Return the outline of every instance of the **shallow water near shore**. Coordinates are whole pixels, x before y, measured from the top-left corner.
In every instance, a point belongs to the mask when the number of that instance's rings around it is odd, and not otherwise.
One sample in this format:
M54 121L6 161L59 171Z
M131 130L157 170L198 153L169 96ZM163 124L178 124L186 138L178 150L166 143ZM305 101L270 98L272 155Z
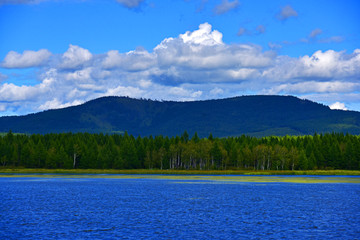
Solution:
M32 181L36 178L36 181L42 181L59 178L68 179L85 179L89 178L100 179L132 179L167 180L175 180L187 182L191 181L201 183L218 182L227 183L246 182L270 182L306 183L360 183L360 176L322 176L318 175L314 176L299 176L277 175L266 176L256 175L252 176L230 175L170 175L148 174L56 174L52 173L34 174L22 174L0 173L0 178L28 178ZM20 180L23 181L27 181L24 179Z
M192 175L188 176L168 175L116 175L26 174L18 175L0 174L0 239L280 239L356 239L360 237L360 177L302 176L214 176Z

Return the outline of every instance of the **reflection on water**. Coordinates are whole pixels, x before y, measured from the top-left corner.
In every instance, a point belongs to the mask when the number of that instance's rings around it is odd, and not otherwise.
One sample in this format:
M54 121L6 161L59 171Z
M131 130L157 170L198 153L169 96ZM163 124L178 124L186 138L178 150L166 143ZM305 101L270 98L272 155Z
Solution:
M131 175L112 178L104 176L98 177L83 176L79 178L75 176L39 177L0 177L0 239L148 239L314 239L355 239L360 237L360 184L354 184L359 178L349 178L341 183L332 183L333 178L328 177L303 179L291 183L282 180L274 181L265 177L262 182L245 180L236 176L225 177L221 176L148 176ZM319 182L322 184L300 183L305 182Z

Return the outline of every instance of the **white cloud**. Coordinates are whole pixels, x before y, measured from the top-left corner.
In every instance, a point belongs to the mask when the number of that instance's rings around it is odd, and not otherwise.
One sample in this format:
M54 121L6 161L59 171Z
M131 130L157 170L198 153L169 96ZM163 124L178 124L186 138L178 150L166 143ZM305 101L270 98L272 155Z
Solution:
M108 89L104 95L105 96L126 96L136 98L142 97L144 92L144 91L136 87L128 86L126 87L122 86L118 86L115 88Z
M309 81L307 82L291 83L281 84L271 89L266 93L273 94L288 93L295 94L299 94L315 92L320 93L347 93L356 91L360 91L360 83L346 82L334 81L336 82L321 82Z
M348 110L345 105L344 103L336 102L334 103L329 106L331 110L332 109L343 110Z
M220 15L225 13L229 11L238 7L239 6L239 2L240 1L236 0L230 2L229 0L222 0L222 1L219 5L215 6L214 11L214 12L216 15Z
M16 102L44 100L47 96L51 95L54 90L54 85L56 84L56 80L54 77L56 74L56 70L52 69L43 74L43 78L41 83L33 86L21 85L23 86L18 86L12 83L5 83L2 85L0 85L0 101L7 102L13 102L18 103Z
M51 55L49 51L45 49L42 49L38 51L25 51L21 54L14 51L10 51L6 56L1 64L1 67L6 68L25 68L36 67L41 65L46 61L48 60Z
M212 71L223 68L230 68L234 70L238 70L241 68L259 68L271 65L275 54L272 52L262 52L262 50L259 46L246 44L240 44L228 45L223 43L221 33L212 29L210 24L206 23L200 25L198 30L179 35L179 38L170 38L166 39L154 49L154 54L156 54L158 63L160 68L165 68L174 67L172 72L177 73L181 71L186 74L194 70L198 71L202 69ZM175 76L177 74L171 74Z
M75 45L70 44L68 49L62 56L62 61L60 65L61 68L64 68L73 69L78 67L81 66L87 62L92 59L92 55L89 50L80 47Z
M92 68L90 67L86 68L83 69L79 70L78 70L74 72L66 73L65 78L67 80L84 81L90 79L91 79L92 75L91 77Z
M199 30L194 30L196 31L192 32L189 31L184 34L180 34L179 38L183 40L184 43L197 44L201 45L212 46L216 45L223 44L222 37L224 36L219 31L215 30L212 31L212 27L208 22L199 25Z
M297 17L298 15L298 14L290 5L286 5L288 6L283 7L279 13L278 12L277 18L282 21L286 20L291 17Z
M112 50L102 54L93 54L88 50L78 46L70 45L68 50L63 54L53 56L42 63L45 67L36 69L39 84L31 85L17 85L8 81L0 83L0 96L1 114L14 113L26 113L53 108L69 106L102 96L128 96L138 98L142 97L154 99L179 100L183 101L219 97L227 97L245 94L292 94L314 100L323 102L329 105L335 102L345 103L349 107L349 102L360 103L360 97L352 96L360 93L360 49L356 49L352 53L331 50L325 51L317 51L311 55L307 55L296 58L278 55L273 51L264 51L260 46L253 44L228 44L223 41L222 33L212 29L211 24L205 23L200 25L198 29L180 34L176 37L163 39L151 52L141 48L122 53L117 50ZM9 74L10 79L15 76Z
M18 86L12 83L4 83L0 88L0 101L7 101L5 102L14 101L23 101L36 98L39 97L38 94L43 92L43 88L39 86L33 87L35 86Z
M331 50L329 50L325 52L319 51L315 52L311 57L305 56L300 59L300 63L303 65L304 75L310 77L340 78L343 77L350 77L360 73L360 50L355 50L353 54L349 55L344 52L338 52Z
M226 70L226 74L224 71L224 76L225 74L228 76L232 79L238 80L242 80L253 79L259 76L260 74L260 73L257 69L249 68L241 68L239 69L232 69Z
M143 49L136 49L138 50L128 52L124 54L120 54L117 50L112 50L107 53L106 57L103 61L102 63L103 67L107 69L116 68L120 68L124 70L131 71L139 71L147 69L155 65L156 63L154 54L150 54L150 53Z
M182 101L188 101L193 100L198 98L202 95L202 91L195 91L191 89L186 89L182 87L172 87L168 90L171 95L173 95L177 96L178 99Z
M292 58L285 56L277 56L274 67L266 69L263 73L263 77L270 79L276 79L279 81L286 81L291 80L295 81L299 80L318 79L338 81L340 79L350 78L354 80L360 76L360 49L356 49L351 55L343 51L338 52L330 50L324 52L320 51L317 51L311 56L306 55L299 58Z
M140 4L145 0L117 0L117 2L128 8L136 8L140 6Z
M224 93L224 90L218 87L213 88L210 92L210 95L216 96L221 95Z
M121 55L118 51L119 50L112 50L107 52L107 55L102 64L105 68L112 68L121 66L121 65L123 62Z
M56 98L53 98L55 99L46 102L38 107L38 110L43 111L41 110L56 109L63 108L72 106L79 105L83 103L83 101L76 100L70 103L63 103Z
M153 83L149 80L141 79L139 82L139 86L142 88L149 88L152 84Z
M6 105L4 104L0 104L0 112L4 112L6 109Z

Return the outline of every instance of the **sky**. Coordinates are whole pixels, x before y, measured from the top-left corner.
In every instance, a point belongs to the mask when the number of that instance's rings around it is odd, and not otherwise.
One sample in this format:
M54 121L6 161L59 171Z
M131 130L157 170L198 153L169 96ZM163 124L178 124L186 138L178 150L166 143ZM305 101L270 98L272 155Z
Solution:
M246 95L291 95L321 103L335 109L360 111L360 1L356 0L213 0L24 0L0 0L0 116L21 115L80 104L102 96L125 96L158 100L188 101L225 98Z

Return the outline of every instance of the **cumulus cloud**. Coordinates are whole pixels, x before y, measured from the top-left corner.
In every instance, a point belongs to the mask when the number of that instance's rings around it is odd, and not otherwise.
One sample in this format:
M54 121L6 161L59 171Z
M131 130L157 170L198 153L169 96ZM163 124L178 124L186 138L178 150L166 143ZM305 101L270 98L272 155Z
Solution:
M319 50L315 52L312 56L305 56L300 58L299 65L303 68L303 74L298 73L299 76L311 77L330 78L343 78L356 76L360 73L360 69L357 68L360 66L360 52L357 48L352 54L347 54L344 51L338 52L330 50L323 52Z
M140 4L145 0L117 0L117 2L124 6L128 8L136 8L140 6Z
M216 15L220 15L225 13L229 11L238 7L239 5L239 1L237 0L232 1L226 0L222 0L222 1L219 5L215 6L214 11L214 12Z
M13 102L19 101L23 101L25 100L37 98L39 93L43 93L44 88L43 88L36 86L37 87L31 86L18 86L12 83L4 83L0 88L0 101L8 102L11 101L15 101Z
M191 77L186 75L191 73L194 70L198 71L200 69L212 71L219 69L224 69L231 68L235 70L238 70L242 68L259 68L271 65L274 56L274 52L262 52L262 50L259 46L246 44L228 45L223 43L221 33L212 29L211 25L207 23L200 25L198 30L182 34L177 38L167 38L154 49L159 67L167 68L172 67L173 76L175 76L178 71L185 73L185 77Z
M192 32L189 31L184 34L180 34L180 38L182 39L184 43L196 44L203 45L212 46L220 44L223 44L222 37L224 36L219 31L215 30L212 31L212 27L209 23L199 24L199 30Z
M277 18L282 21L286 20L292 17L297 17L298 15L298 13L289 5L286 6L281 8L281 11L278 13Z
M344 110L348 110L345 105L345 104L340 102L336 102L334 103L329 106L331 108L329 109Z
M149 52L144 49L140 48L139 48L134 51L131 51L124 54L119 53L117 50L112 50L107 53L105 58L102 64L103 64L104 68L110 69L113 68L121 68L125 70L132 71L139 71L147 69L156 64L154 54L150 54Z
M73 69L83 65L87 62L92 59L92 55L89 50L80 47L75 45L70 44L68 49L62 56L62 60L60 64L61 69L62 68L66 68Z
M0 102L2 114L11 112L19 114L34 112L51 108L56 108L75 105L97 97L117 95L144 98L185 101L189 100L225 97L246 94L291 94L328 104L339 102L348 104L349 100L360 103L360 49L356 49L352 53L331 50L325 51L316 51L311 55L307 55L296 58L279 55L273 51L264 51L260 46L253 44L225 44L222 33L216 30L208 23L203 23L197 29L180 34L176 37L163 39L153 50L148 51L140 47L132 51L122 53L117 50L111 50L102 54L92 54L89 50L71 44L65 53L52 56L40 64L37 70L38 84L32 85L19 85L7 82L0 83ZM23 53L18 59L27 54Z
M266 69L263 73L263 77L270 79L277 79L280 81L318 79L321 81L328 80L351 79L355 80L359 78L360 74L360 49L356 49L352 54L348 54L344 51L339 52L332 50L330 50L323 52L319 50L310 56L306 55L299 58L292 58L284 56L277 56L274 67Z
M1 67L6 68L23 68L36 67L41 65L46 61L47 61L51 54L48 50L44 49L42 49L38 51L25 51L21 54L14 51L10 51L5 57L2 63L1 62Z

